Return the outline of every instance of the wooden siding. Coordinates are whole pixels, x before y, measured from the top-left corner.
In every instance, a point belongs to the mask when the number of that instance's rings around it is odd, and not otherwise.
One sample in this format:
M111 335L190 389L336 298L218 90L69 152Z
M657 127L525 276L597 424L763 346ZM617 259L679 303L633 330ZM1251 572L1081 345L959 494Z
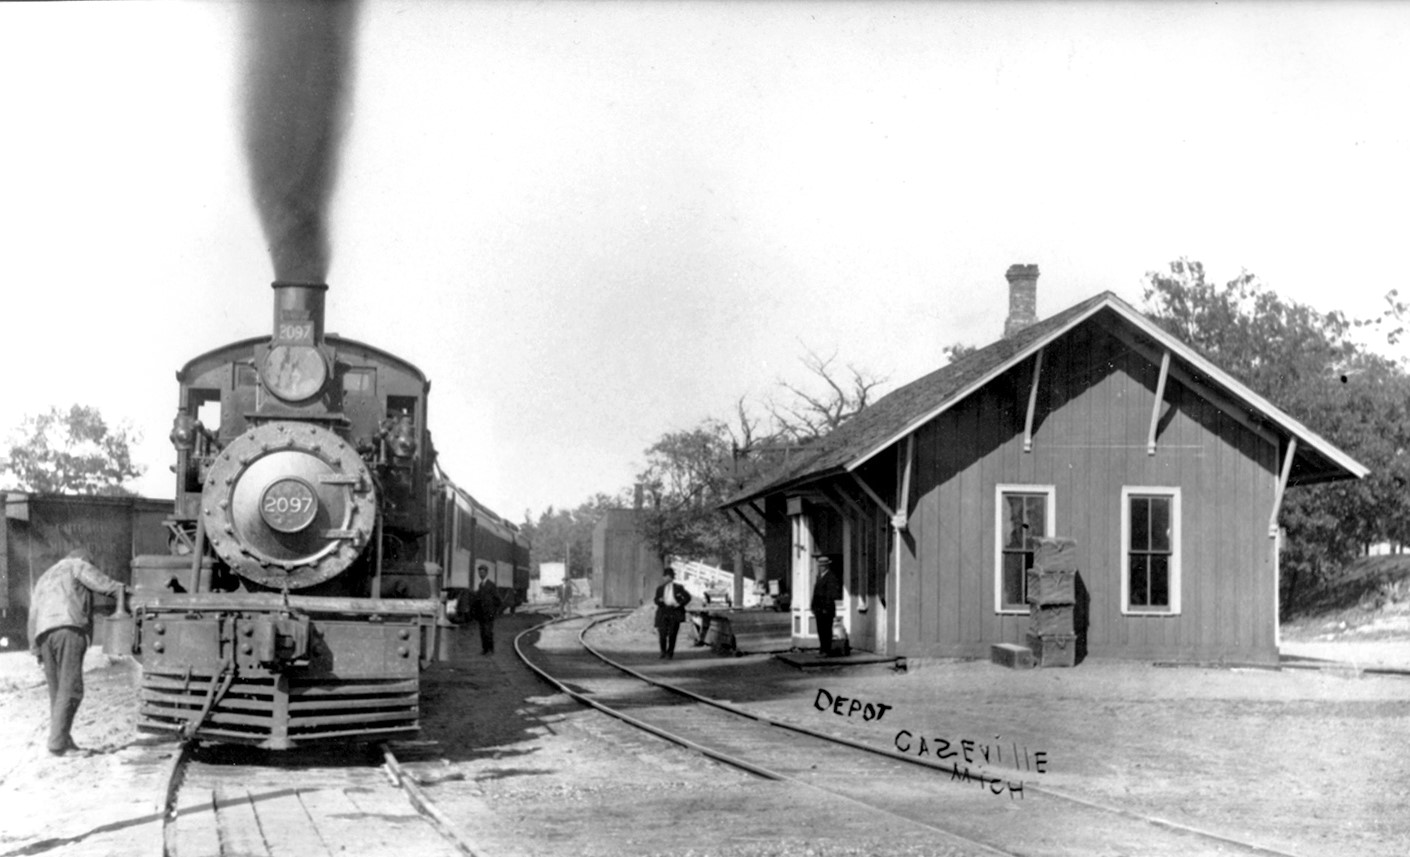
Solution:
M633 510L608 510L593 529L593 591L599 594L601 606L634 608L649 601L662 576L662 564L646 544L637 527L639 513Z
M1267 526L1278 473L1277 444L1227 416L1184 385L1168 379L1159 420L1156 455L1148 455L1146 445L1159 369L1091 323L1052 344L1044 355L1031 453L1023 451L1024 423L1033 362L1027 361L918 430L909 527L902 544L899 655L984 656L992 643L1024 643L1029 617L995 610L996 485L1053 485L1055 534L1077 539L1087 605L1086 651L1089 655L1153 659L1276 661L1273 547ZM1122 613L1122 486L1181 488L1181 609L1179 615L1130 615Z

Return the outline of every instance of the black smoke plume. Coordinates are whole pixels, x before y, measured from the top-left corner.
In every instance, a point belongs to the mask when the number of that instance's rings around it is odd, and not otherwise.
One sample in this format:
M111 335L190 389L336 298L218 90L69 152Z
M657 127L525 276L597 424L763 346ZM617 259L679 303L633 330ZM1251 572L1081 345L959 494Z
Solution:
M337 157L346 122L357 8L354 0L259 0L248 7L244 109L245 146L250 167L254 198L278 281L324 283L327 277L330 255L327 216L337 171Z

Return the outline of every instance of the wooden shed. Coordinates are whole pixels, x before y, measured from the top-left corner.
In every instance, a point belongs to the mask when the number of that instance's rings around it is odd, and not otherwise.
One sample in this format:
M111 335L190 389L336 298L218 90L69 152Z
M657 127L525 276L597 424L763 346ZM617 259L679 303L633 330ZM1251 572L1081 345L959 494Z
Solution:
M593 571L592 590L599 594L601 607L635 607L650 601L663 573L663 566L659 558L647 545L637 526L641 511L633 509L613 509L605 512L594 528L593 539Z
M769 543L789 546L768 554L792 579L795 645L817 646L808 605L815 555L841 558L846 596L839 609L854 648L907 656L985 656L994 643L1024 644L1029 621L1025 572L1033 563L1036 536L1061 536L1077 541L1079 639L1090 656L1198 661L1277 662L1279 511L1286 486L1363 477L1367 469L1221 370L1111 293L1102 293L1041 321L1033 320L1037 268L1028 265L1010 268L1010 317L1005 337L886 395L784 467L732 498L727 505L759 521Z
M162 522L172 514L173 501L125 496L62 495L0 492L5 514L0 520L0 635L24 634L30 593L39 576L77 546L89 549L99 569L125 583L131 579L131 559L138 554L167 554L168 531ZM101 595L97 602L105 608L110 601Z

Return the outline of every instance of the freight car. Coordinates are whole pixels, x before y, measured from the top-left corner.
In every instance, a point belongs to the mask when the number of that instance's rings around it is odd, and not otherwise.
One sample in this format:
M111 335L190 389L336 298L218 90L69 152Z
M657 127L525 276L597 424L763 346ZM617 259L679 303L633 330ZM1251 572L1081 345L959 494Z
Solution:
M274 334L233 343L196 357L178 373L179 405L170 438L176 449L176 493L168 554L137 556L133 563L133 612L129 623L111 623L110 650L131 651L142 666L139 730L280 749L318 741L368 741L413 735L419 728L419 669L435 656L443 623L446 481L439 479L428 419L429 380L411 363L370 345L324 333L324 284L275 282Z
M464 621L468 618L468 596L479 584L478 569L483 566L490 570L489 578L498 588L502 607L510 612L527 602L529 583L529 547L526 539L517 527L478 502L468 493L440 473L444 491L441 498L444 531L446 536L440 561L446 570L448 605L455 605L453 612L455 620Z

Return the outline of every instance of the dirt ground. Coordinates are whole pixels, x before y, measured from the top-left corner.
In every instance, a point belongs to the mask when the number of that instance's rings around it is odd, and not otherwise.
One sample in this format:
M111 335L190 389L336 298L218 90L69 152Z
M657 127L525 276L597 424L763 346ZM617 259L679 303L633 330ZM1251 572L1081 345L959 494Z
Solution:
M658 668L711 693L810 726L887 747L927 738L1044 752L1047 767L1031 784L1222 833L1299 855L1410 855L1410 675L1364 673L1349 664L1368 661L1364 640L1306 639L1284 647L1321 646L1316 655L1341 665L1312 669L1214 669L1089 660L1072 669L1012 671L981 661L910 662L905 672L876 667L799 671L767 657L722 658L682 641L678 660ZM513 632L536 620L521 615L500 620L498 652L485 658L463 633L456 657L427 673L424 741L407 748L428 790L488 855L711 854L745 857L768 855L955 854L934 841L878 822L863 812L821 811L815 799L762 785L584 711L520 669L509 645ZM135 670L129 662L110 662L95 649L89 653L88 693L74 732L79 744L99 751L90 756L50 758L43 748L46 692L35 659L24 653L0 653L0 716L9 727L0 738L0 856L104 854L88 831L126 824L152 810L152 796L135 794L121 770L134 742ZM891 706L879 722L818 709L819 692ZM655 643L637 616L628 633L598 634L600 644L629 656L650 652ZM1377 637L1379 662L1410 671L1410 641ZM1021 824L1023 804L994 799L995 819ZM1139 853L1114 842L1110 853Z

